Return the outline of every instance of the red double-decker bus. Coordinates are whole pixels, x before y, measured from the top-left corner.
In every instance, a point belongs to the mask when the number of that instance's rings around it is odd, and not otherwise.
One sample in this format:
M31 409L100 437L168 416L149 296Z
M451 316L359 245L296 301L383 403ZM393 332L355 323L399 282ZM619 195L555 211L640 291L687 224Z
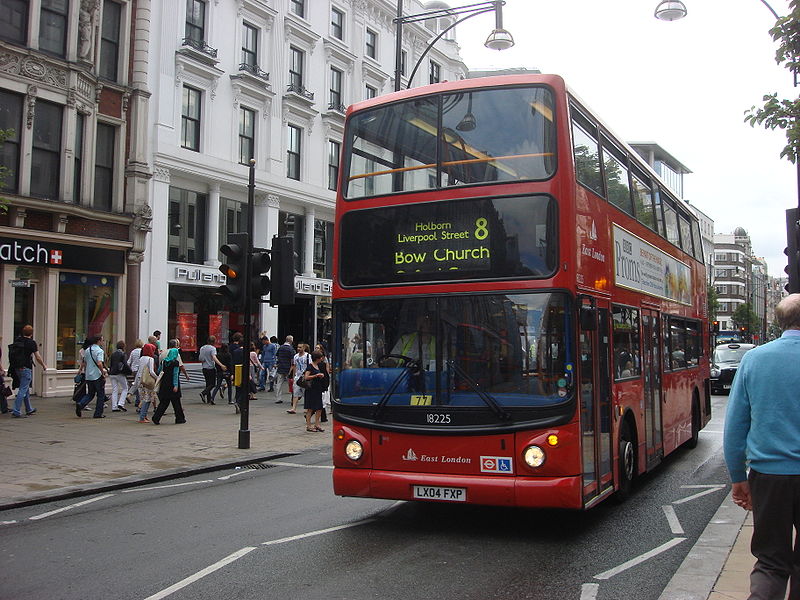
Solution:
M383 96L351 106L347 116L337 198L334 289L333 476L335 494L350 496L533 507L588 508L616 492L624 498L636 476L651 469L681 445L694 446L710 414L705 272L698 221L639 157L608 130L567 88L558 75L499 76L439 84Z

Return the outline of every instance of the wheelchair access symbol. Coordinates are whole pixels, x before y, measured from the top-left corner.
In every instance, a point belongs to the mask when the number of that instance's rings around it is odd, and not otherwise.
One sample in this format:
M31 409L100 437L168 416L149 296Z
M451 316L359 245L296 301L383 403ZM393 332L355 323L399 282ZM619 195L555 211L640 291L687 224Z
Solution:
M507 457L480 456L480 468L481 472L510 474L512 471L512 457Z

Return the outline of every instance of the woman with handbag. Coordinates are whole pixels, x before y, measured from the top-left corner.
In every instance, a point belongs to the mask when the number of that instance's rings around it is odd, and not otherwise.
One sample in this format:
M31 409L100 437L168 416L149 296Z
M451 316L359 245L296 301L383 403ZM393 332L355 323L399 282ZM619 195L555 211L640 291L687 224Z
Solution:
M323 362L324 355L319 351L315 351L310 355L311 362L297 382L299 387L304 387L303 397L307 432L321 432L325 431L320 426L320 420L323 406L322 401L322 393L327 389L329 380L326 366ZM312 415L315 421L312 428L311 420Z
M156 387L158 382L158 376L156 372L154 358L156 351L156 347L148 343L142 347L135 379L134 386L138 391L140 401L139 406L139 423L148 423L147 414L151 404L157 401Z
M127 363L127 357L125 353L126 343L121 340L116 344L116 349L110 358L110 367L109 372L112 388L111 402L112 406L112 412L128 412L125 406L128 390L127 375L132 371Z
M310 362L309 346L303 342L297 344L297 351L292 360L292 366L290 372L290 380L295 382L291 389L292 401L291 408L286 412L290 414L296 414L296 409L300 399L304 397L305 389L298 383L304 376L306 369Z
M178 339L171 339L169 343L169 348L165 357L160 362L160 379L158 387L158 394L159 402L152 419L153 425L158 425L168 406L172 404L175 416L175 424L182 424L186 422L181 402L181 391L179 377L181 364L178 347L179 343Z

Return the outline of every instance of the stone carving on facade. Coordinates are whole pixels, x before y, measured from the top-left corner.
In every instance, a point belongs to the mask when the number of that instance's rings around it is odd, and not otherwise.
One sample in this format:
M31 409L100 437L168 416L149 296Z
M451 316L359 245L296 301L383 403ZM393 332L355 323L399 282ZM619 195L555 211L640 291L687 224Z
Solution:
M0 53L0 72L15 75L63 89L67 89L68 81L68 71L38 56L27 56L11 50L5 49Z
M153 179L158 182L169 184L171 180L170 176L170 172L169 168L157 166L155 166L153 170Z
M146 203L142 203L134 213L134 218L131 224L130 229L133 246L131 250L132 255L144 253L146 246L145 247L147 233L152 232L152 225L153 213L150 205ZM141 262L139 259L135 262Z
M26 125L27 129L32 129L34 119L36 98L38 94L38 87L31 85L28 86L26 102L27 104L27 110Z
M78 37L78 57L82 62L94 63L94 45L95 23L100 4L99 0L81 0L79 12Z
M94 99L96 105L99 105L101 99L102 91L104 87L105 86L101 83L97 83L96 87L95 88L95 95Z
M267 194L267 203L269 208L280 209L280 197L275 194Z

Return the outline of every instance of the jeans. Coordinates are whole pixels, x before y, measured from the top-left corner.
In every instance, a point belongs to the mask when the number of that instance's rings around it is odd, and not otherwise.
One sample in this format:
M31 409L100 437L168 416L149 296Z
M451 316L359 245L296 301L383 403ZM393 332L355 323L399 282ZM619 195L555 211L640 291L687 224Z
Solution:
M227 385L228 404L232 404L232 378L226 371L225 375L221 370L217 372L217 381L215 386L211 393L210 398L213 401L219 391L222 399L222 394L221 389L224 381Z
M148 390L145 388L141 388L140 406L139 413L139 419L140 421L144 420L147 416L148 411L152 402L154 402L157 400L157 396L155 390Z
M16 395L13 410L12 409L13 414L19 416L23 401L25 405L26 413L30 413L33 409L30 402L30 390L32 379L32 369L28 368L20 368L17 370L19 381L19 388Z
M105 390L105 379L101 377L96 380L87 380L87 393L78 404L81 410L92 401L92 400L96 395L96 404L93 417L102 417L106 399Z
M206 398L210 398L213 403L213 397L209 396L214 388L216 383L216 369L209 369L203 368L202 371L205 383L205 387L201 392L201 396L206 396Z

